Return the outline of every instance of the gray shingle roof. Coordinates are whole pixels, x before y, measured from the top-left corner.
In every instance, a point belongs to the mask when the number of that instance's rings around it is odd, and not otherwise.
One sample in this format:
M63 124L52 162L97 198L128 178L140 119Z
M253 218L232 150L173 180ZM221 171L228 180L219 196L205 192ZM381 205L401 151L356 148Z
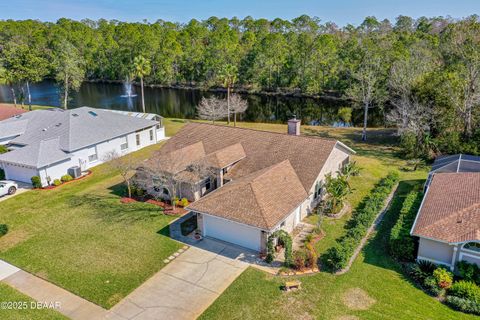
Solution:
M10 142L14 144L29 145L46 139L59 138L60 149L69 152L142 129L154 125L158 122L147 119L132 117L123 114L111 112L107 110L96 109L88 107L79 108L65 111L60 109L37 110L23 114L19 116L2 121L1 124L7 123L10 125L13 123L19 124L25 120L28 121L21 135Z
M4 154L0 155L0 161L20 164L37 168L41 168L51 164L70 159L70 156L59 148L59 137L47 140L43 140L38 143L26 146Z
M44 110L38 110L26 113L0 122L0 139L17 135L10 143L18 145L24 145L25 147L17 149L0 156L0 160L32 166L39 168L49 164L67 159L70 152L105 141L156 125L157 121L127 115L106 110L84 107L64 111L56 108Z

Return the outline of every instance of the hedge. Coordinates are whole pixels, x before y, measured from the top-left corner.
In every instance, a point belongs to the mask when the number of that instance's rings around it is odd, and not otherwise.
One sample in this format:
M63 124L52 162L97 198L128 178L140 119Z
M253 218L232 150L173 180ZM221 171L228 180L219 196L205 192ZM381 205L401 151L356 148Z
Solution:
M476 303L480 303L480 287L475 284L475 283L468 281L461 280L456 282L449 288L448 293L450 295L465 299L471 300L475 302Z
M336 244L332 247L328 249L322 258L324 265L332 271L337 271L343 269L347 266L350 259L353 255L361 240L367 233L369 227L371 226L379 212L383 207L386 199L399 179L398 172L392 171L386 177L381 180L364 200L362 205L353 215L346 225L348 229L345 235L337 240Z
M416 214L421 202L422 197L422 193L416 191L412 191L407 196L404 201L397 221L391 231L389 241L389 247L391 255L397 259L405 261L411 261L415 259L414 246L415 246L413 237L410 236L410 231L415 219Z
M480 304L479 304L474 301L467 299L461 298L454 296L447 296L446 299L446 303L450 306L455 309L466 313L470 313L478 315L480 315Z

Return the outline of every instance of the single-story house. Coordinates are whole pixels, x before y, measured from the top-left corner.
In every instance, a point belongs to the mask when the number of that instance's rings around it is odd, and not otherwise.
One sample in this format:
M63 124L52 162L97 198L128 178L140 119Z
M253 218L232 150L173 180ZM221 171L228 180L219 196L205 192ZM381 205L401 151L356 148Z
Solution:
M51 184L55 179L59 179L68 173L74 175L104 162L107 154L112 151L116 151L119 155L126 154L156 143L166 137L160 115L123 112L114 112L107 110L82 107L77 109L65 110L56 108L27 112L5 120L0 121L0 144L8 146L9 152L0 155L0 168L4 170L7 179L30 183L33 176L39 176L43 186Z
M194 201L186 208L197 217L197 227L205 237L212 237L260 252L265 251L268 236L280 228L290 233L314 208L323 197L323 182L327 174L336 174L349 160L354 151L342 143L336 140L300 135L300 120L292 119L288 125L288 134L199 123L189 123L165 144L153 158L148 161L153 164L157 163L182 182L190 180L192 188L181 186L176 193ZM174 194L168 185L159 180L157 185L154 180L148 192L160 196L168 196ZM208 167L207 173L197 168Z
M463 260L480 265L480 172L454 172L452 173L435 173L432 177L412 228L411 235L419 237L419 244L417 256L418 260L426 260L447 266L454 271L456 262Z
M27 110L21 108L15 107L12 105L0 104L0 121L19 115L23 113L28 112Z

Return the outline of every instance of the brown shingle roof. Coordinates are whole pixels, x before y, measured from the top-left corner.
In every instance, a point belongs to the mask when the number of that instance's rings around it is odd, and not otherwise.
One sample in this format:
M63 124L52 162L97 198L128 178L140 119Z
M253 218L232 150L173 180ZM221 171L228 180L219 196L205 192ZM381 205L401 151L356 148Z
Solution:
M167 154L175 150L180 149L198 142L202 142L206 154L209 155L218 151L234 145L240 144L243 148L246 157L236 164L228 174L229 178L236 179L271 166L285 160L289 160L299 179L306 190L310 190L329 156L336 144L336 140L302 136L294 136L270 132L200 123L190 123L185 126L160 149L159 154Z
M182 171L186 169L188 165L205 157L205 150L202 142L200 141L192 144L175 149L168 153L158 153L150 159L146 163L163 171L175 174Z
M228 183L210 194L191 204L188 208L192 210L201 212L221 217L230 220L268 230L272 229L297 207L302 202L306 199L308 195L298 177L289 160L285 160L279 163Z
M218 168L223 168L246 157L245 151L240 143L238 143L220 150L208 156L208 161L213 167Z
M13 106L0 104L0 121L4 120L23 113L27 112L27 110L16 108Z
M440 240L452 243L476 240L480 240L480 173L436 173L433 178L417 217L417 220L412 231L413 235Z

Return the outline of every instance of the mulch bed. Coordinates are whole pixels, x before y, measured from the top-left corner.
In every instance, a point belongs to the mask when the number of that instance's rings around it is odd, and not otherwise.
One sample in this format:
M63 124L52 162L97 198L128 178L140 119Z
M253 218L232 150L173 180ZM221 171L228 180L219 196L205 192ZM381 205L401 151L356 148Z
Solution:
M167 203L162 201L158 201L153 199L149 199L145 201L135 199L126 197L122 197L120 201L124 204L132 203L137 202L142 202L147 203L158 206L164 209L164 214L169 215L183 215L187 213L187 210L177 205L175 209L171 205Z
M92 174L92 171L88 170L86 174L81 176L82 177L77 178L67 182L63 182L63 183L57 186L53 185L48 186L40 188L42 190L51 190L65 185L71 183L75 182L79 180L81 180L87 177Z

